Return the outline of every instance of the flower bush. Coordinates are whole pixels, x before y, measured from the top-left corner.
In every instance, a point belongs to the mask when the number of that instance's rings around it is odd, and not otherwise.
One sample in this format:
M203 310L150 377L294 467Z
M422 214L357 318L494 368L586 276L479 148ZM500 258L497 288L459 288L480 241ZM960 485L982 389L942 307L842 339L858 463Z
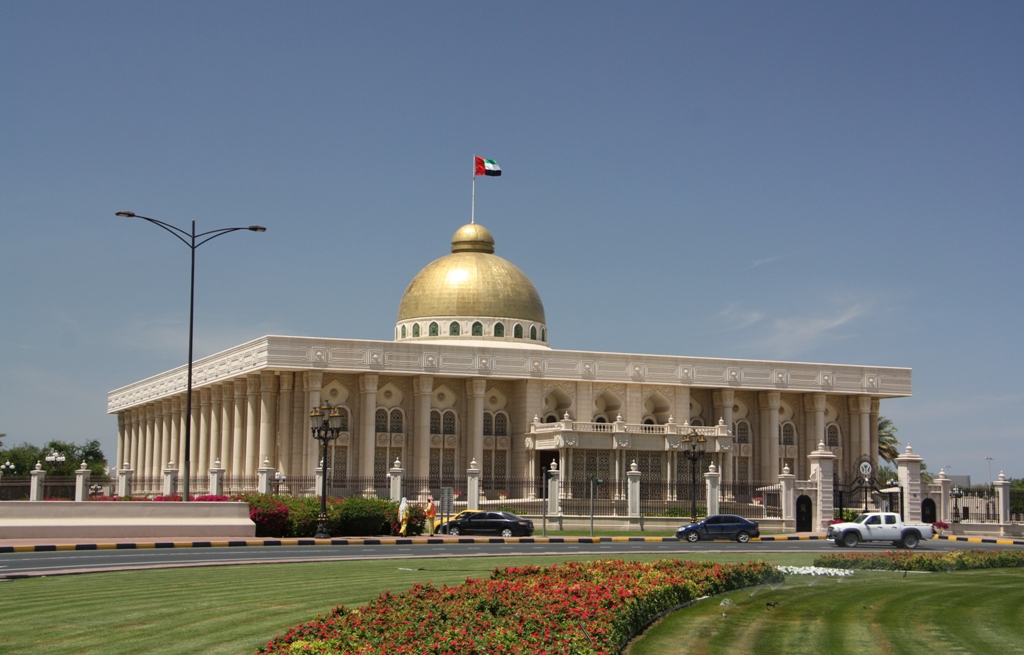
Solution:
M948 523L941 521L936 521L932 523L933 528L937 531L949 529L950 525Z
M913 553L909 551L887 551L883 553L843 553L831 554L818 557L813 562L815 566L854 569L890 570L903 571L930 571L934 572L991 568L1003 568L1024 567L1024 551L998 550L987 551L979 550L959 550L945 552L923 553Z
M386 592L360 609L350 610L341 606L270 641L259 653L278 655L298 653L382 655L386 653L424 653L434 655L460 655L548 653L614 653L659 614L697 598L760 583L782 581L785 577L774 567L762 562L723 564L670 560L647 563L606 560L590 562L571 562L544 568L531 566L495 570L488 580L473 580L454 587L421 584L400 595Z

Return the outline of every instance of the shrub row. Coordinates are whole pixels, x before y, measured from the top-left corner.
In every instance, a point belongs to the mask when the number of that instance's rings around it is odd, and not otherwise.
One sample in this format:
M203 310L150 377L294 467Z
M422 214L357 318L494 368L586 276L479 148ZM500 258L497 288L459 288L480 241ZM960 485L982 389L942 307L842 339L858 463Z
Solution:
M421 584L402 594L385 593L358 610L349 610L341 606L270 641L259 653L278 655L312 653L321 655L422 653L433 655L460 655L548 653L603 654L615 652L661 613L700 597L756 584L781 581L785 578L775 567L761 562L722 564L669 560L647 563L606 560L590 562L570 562L545 568L531 566L495 570L488 580L472 580L454 587Z
M250 517L256 525L256 536L276 538L308 538L316 534L320 509L320 497L299 497L252 493L233 496L211 495L191 496L190 500L202 502L247 502L250 508ZM327 507L328 532L334 537L386 535L398 535L401 523L398 517L398 504L390 500L352 496L345 498L328 498ZM417 535L423 533L426 518L424 508L410 504L410 517L407 528L407 535ZM181 496L138 497L99 497L92 500L124 501L143 500L161 502L182 501Z
M837 568L906 571L930 571L934 572L991 568L1001 568L1024 567L1024 551L1000 550L985 551L981 550L960 550L956 551L927 553L913 553L909 551L887 551L883 553L852 553L846 552L821 556L814 560L814 566Z

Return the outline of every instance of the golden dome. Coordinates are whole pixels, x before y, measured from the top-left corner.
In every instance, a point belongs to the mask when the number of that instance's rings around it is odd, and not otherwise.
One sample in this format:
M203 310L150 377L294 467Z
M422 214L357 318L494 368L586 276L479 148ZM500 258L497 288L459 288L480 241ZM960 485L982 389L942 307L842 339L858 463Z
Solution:
M490 317L518 319L545 324L545 314L541 299L530 279L515 265L494 254L494 239L486 228L477 224L467 224L456 231L452 239L452 254L439 258L422 269L410 283L402 299L397 320L434 317Z

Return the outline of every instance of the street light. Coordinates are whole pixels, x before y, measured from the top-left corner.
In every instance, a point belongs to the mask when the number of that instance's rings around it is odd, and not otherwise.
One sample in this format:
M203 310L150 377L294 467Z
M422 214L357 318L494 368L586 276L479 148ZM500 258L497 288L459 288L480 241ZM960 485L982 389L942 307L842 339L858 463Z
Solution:
M8 459L4 464L0 464L0 475L14 475L16 467Z
M697 518L697 501L696 497L697 483L697 474L698 462L701 460L706 449L707 440L698 431L691 427L688 433L684 434L681 440L683 444L682 454L691 462L691 522L696 524Z
M328 443L337 439L341 433L342 415L338 409L325 402L318 407L314 407L310 414L310 418L312 437L321 442L321 475L322 479L321 502L317 532L313 538L317 539L329 539L330 535L328 530L326 502L327 492L327 449ZM330 414L325 416L325 412L329 410Z
M189 501L190 474L191 414L192 403L193 361L194 292L195 288L195 252L198 247L219 236L232 232L244 230L255 232L265 232L267 228L256 225L245 227L222 228L196 234L195 221L191 221L191 233L159 220L139 215L129 211L118 211L115 216L127 218L139 218L161 227L183 242L191 250L191 269L188 360L186 410L184 438L184 468L182 501Z
M595 487L603 483L604 481L595 475L589 475L590 491L590 537L594 538L594 503Z
M953 500L954 504L953 513L953 523L960 523L960 518L959 499L963 497L964 493L959 487L955 486L950 490L950 496Z
M993 486L993 482L991 469L993 458L991 457L985 457L988 464L989 480L989 486L991 491Z
M52 465L54 470L61 464L66 461L66 457L64 454L53 449L50 454L45 456L45 460Z

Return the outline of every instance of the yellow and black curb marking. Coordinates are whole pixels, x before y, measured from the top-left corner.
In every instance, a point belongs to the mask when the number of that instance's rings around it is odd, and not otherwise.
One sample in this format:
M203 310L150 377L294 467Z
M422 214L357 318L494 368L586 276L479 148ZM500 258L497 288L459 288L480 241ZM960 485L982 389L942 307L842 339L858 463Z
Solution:
M943 540L973 543L979 543L1003 545L1024 545L1024 540L1016 539L995 538L983 537L974 537L937 535L933 538Z

